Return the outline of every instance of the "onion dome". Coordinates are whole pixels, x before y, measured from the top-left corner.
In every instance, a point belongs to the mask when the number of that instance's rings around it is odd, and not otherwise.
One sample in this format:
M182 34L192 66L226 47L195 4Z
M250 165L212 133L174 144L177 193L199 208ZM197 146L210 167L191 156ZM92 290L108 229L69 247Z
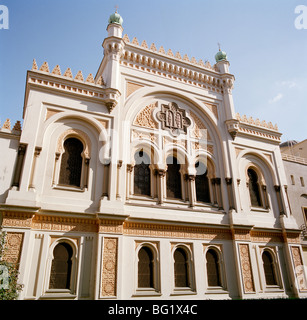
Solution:
M221 61L225 61L227 60L227 56L226 52L219 50L219 51L215 56L216 63L217 62Z
M116 12L112 14L109 18L109 24L110 24L114 23L120 25L121 27L123 23L123 19L117 12L116 10Z

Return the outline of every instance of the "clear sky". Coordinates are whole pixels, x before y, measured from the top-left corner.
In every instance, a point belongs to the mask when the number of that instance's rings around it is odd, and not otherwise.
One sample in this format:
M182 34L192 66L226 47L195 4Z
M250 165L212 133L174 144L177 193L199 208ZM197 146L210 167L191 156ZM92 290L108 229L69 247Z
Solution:
M102 43L107 34L106 29L109 17L115 10L115 4L124 20L123 26L130 39L136 36L140 43L145 39L149 46L153 41L158 49L162 45L166 51L170 49L181 54L215 63L214 57L218 49L217 42L221 43L222 50L226 51L230 62L230 72L235 75L236 81L233 93L236 112L277 124L283 134L282 141L293 139L300 141L307 138L307 29L296 30L294 22L297 16L294 9L299 5L307 5L307 0L184 0L81 0L1 0L0 4L9 7L9 30L0 29L0 115L1 127L6 118L10 118L12 123L22 119L22 111L24 99L26 71L31 69L34 57L39 67L44 61L48 62L50 69L59 64L63 73L69 66L75 76L80 69L85 77L90 73L95 74L103 56Z

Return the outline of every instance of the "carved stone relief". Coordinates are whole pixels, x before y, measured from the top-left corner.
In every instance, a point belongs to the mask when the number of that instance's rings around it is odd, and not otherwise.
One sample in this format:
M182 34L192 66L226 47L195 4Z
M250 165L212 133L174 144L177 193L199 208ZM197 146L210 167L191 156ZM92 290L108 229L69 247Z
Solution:
M7 249L4 254L3 259L5 261L11 263L18 264L20 261L22 246L23 241L24 233L12 232L7 232L6 237L6 247Z
M239 252L241 264L243 283L244 293L251 293L255 292L254 283L252 273L250 258L249 249L249 245L247 244L240 244L239 247Z
M177 136L181 133L187 133L187 129L191 124L191 120L187 117L186 116L186 111L183 109L179 108L177 104L173 102L172 102L168 104L169 105L163 104L161 105L161 109L162 110L157 113L157 118L160 122L161 121L163 131L164 130L169 130L172 135Z
M102 272L101 295L103 297L116 297L117 273L117 260L118 242L118 238L104 238L103 243L103 261Z
M295 268L295 273L297 278L299 289L300 291L305 290L303 291L307 290L306 280L304 270L304 266L301 255L299 247L293 246L291 248L293 260Z

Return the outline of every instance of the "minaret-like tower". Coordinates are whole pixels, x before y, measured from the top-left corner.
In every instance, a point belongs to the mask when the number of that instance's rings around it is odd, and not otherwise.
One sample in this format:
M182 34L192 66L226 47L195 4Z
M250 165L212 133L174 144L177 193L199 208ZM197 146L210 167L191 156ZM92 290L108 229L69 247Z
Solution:
M105 75L106 75L106 86L113 89L120 90L120 84L119 77L120 79L119 65L120 57L124 47L124 42L122 38L123 26L122 28L123 21L122 17L116 12L111 15L109 19L109 23L107 27L108 37L104 41L102 45L104 49L104 54L107 59L107 63Z
M229 62L227 58L227 54L219 48L219 52L215 55L216 65L219 71L222 75L222 81L224 101L226 119L225 120L227 127L228 131L233 139L234 139L237 133L238 127L238 121L235 116L234 105L232 94L233 84L234 80L234 76L229 73Z

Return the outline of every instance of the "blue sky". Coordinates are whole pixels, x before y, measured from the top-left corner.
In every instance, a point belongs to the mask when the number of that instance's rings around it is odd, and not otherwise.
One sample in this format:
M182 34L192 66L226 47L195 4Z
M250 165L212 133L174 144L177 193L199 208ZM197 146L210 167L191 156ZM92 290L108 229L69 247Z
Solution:
M124 32L131 38L136 37L140 41L145 40L149 45L154 42L157 47L163 46L166 51L170 49L181 54L215 63L214 56L218 50L217 42L221 43L222 50L226 51L230 62L230 70L236 77L235 87L233 93L236 112L278 125L283 141L291 139L300 141L307 138L306 122L307 116L307 29L296 30L294 23L297 16L294 9L299 5L307 5L307 0L221 0L217 1L197 0L157 0L153 1L139 0L26 0L0 0L0 4L9 7L9 30L0 29L0 115L1 127L6 118L10 118L12 123L22 119L22 111L24 99L26 72L32 65L34 57L39 67L44 61L48 62L50 69L59 64L63 73L70 66L74 75L81 69L85 77L90 73L95 74L103 56L102 43L107 34L106 29L109 16L115 11L115 4L119 7L118 11L124 19Z

